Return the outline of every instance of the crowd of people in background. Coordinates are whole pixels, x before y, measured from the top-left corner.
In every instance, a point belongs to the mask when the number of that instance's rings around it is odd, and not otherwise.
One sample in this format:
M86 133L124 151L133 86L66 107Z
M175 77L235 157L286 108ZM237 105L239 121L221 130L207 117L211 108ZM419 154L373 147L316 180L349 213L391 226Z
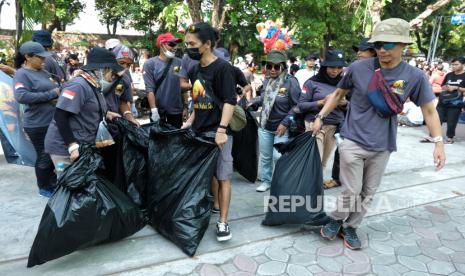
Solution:
M388 19L377 25L371 38L365 38L352 48L358 59L349 65L346 52L330 48L322 57L308 52L303 59L290 57L283 51L271 50L261 64L262 74L253 53L232 60L228 50L217 46L219 32L206 23L196 23L188 28L182 39L170 33L160 34L155 42L160 54L151 57L147 50L140 55L116 39L107 40L105 47L94 47L88 50L54 52L52 35L46 30L35 31L32 40L21 45L15 60L15 69L1 64L0 69L14 77L14 90L17 101L27 106L24 117L24 129L31 140L38 157L35 170L40 195L50 196L56 187L58 173L79 158L79 149L82 144L94 142L102 121L110 122L120 116L139 127L137 106L135 99L145 97L148 118L153 122L165 122L176 128L190 128L197 132L215 132L215 141L221 151L212 185L215 202L212 212L219 213L217 228L217 241L226 241L232 237L228 221L228 213L231 199L231 180L233 169L231 152L232 138L229 125L236 104L245 98L247 108L257 111L260 164L259 184L256 188L257 193L270 190L274 166L280 155L273 145L286 142L300 133L292 133L290 125L301 122L302 132L311 132L315 136L323 169L333 157L332 178L324 182L325 188L344 186L340 204L352 206L351 196L369 200L377 190L391 153L396 150L396 130L398 125L412 127L427 125L431 134L422 141L436 144L434 155L436 167L441 168L445 162L440 124L447 123L445 143L454 144L456 126L463 108L463 94L465 90L465 57L452 58L450 65L444 62L427 63L420 59L413 60L413 66L402 60L402 49L411 42L408 23L399 19ZM322 228L321 235L330 240L342 233L346 247L357 249L361 247L356 231L366 213L365 209L357 212L336 212L331 214L329 223ZM400 111L382 115L385 110L377 110L368 99L368 94L381 91L390 86L405 102ZM183 42L186 46L185 54L179 57L175 55ZM392 30L393 36L385 35L385 29ZM338 143L337 137L343 137L343 143ZM145 90L144 96L135 90Z

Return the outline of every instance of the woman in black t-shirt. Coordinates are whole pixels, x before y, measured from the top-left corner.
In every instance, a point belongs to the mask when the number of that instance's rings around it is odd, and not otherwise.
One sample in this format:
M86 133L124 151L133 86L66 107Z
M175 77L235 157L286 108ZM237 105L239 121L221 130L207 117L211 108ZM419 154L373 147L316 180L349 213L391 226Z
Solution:
M218 32L208 24L201 22L190 26L187 30L185 40L187 47L187 53L190 58L194 60L199 60L199 65L194 67L188 74L192 85L192 98L194 106L194 110L191 116L183 126L183 128L191 127L196 132L205 132L216 131L215 142L221 149L221 153L218 159L217 167L215 176L219 184L219 196L220 218L217 224L217 241L227 241L232 237L227 222L227 218L231 195L231 178L233 171L232 154L231 156L232 144L232 137L227 135L228 126L233 114L236 102L235 85L232 68L230 64L214 55L213 50L218 39ZM223 105L221 109L215 102L214 97Z
M452 60L452 71L446 75L442 85L443 92L439 98L439 102L437 106L437 110L440 117L441 123L447 122L447 130L446 134L447 138L445 142L446 144L450 144L454 143L455 130L457 125L460 114L463 107L463 97L465 90L465 72L464 68L465 62L465 57L459 57ZM444 99L447 98L455 98L455 94L459 99L451 102ZM444 94L450 97L443 97Z

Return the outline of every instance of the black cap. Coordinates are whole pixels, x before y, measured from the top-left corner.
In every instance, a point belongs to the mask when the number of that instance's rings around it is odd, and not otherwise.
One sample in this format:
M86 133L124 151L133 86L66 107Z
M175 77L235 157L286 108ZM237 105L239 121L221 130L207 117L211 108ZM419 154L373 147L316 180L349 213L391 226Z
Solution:
M339 50L328 50L325 55L325 59L321 64L321 66L328 67L332 67L347 66L346 62L345 61L345 55L343 51Z
M315 62L318 58L317 59L316 55L310 54L305 57L305 61L311 60L315 60Z
M123 71L125 68L118 64L115 55L110 51L100 47L94 47L89 51L87 58L87 64L81 68L84 70L94 70L98 69L109 68L117 72Z
M52 55L51 53L47 52L43 46L37 42L29 41L27 42L26 42L20 46L19 51L22 55L31 54L42 57L44 57L44 58Z
M374 47L373 43L369 43L369 38L363 38L359 45L353 45L352 48L355 52L361 51L365 51L371 49L375 50L374 49Z
M53 41L51 33L47 30L37 30L39 31L34 31L32 38L32 41L40 43L42 46L47 48L52 46L53 45Z

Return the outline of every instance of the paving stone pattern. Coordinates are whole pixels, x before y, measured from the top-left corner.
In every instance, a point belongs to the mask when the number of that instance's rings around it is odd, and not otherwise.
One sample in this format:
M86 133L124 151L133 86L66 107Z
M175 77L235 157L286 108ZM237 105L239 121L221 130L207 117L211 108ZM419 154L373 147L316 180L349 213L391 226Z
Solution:
M392 276L399 275L410 276L433 275L450 275L454 276L465 275L465 197L456 199L396 212L382 216L367 218L358 231L365 247L361 250L354 251L344 248L341 240L326 241L319 238L318 229L308 230L293 235L294 243L285 242L281 243L279 237L268 247L264 248L262 253L254 256L238 255L222 264L214 264L202 263L189 275L214 276L225 275L286 275L295 276L318 275L369 275Z

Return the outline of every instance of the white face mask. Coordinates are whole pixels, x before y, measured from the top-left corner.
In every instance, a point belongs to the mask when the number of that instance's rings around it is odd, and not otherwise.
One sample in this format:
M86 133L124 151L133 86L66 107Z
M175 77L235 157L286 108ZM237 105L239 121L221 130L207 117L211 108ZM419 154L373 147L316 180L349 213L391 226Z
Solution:
M165 49L164 48L164 53L167 58L170 59L174 58L175 57L175 53L172 52Z
M101 70L96 71L96 75L99 83L100 84L102 93L104 93L108 92L109 88L112 86L112 82L108 82L104 77L104 69L99 69Z

